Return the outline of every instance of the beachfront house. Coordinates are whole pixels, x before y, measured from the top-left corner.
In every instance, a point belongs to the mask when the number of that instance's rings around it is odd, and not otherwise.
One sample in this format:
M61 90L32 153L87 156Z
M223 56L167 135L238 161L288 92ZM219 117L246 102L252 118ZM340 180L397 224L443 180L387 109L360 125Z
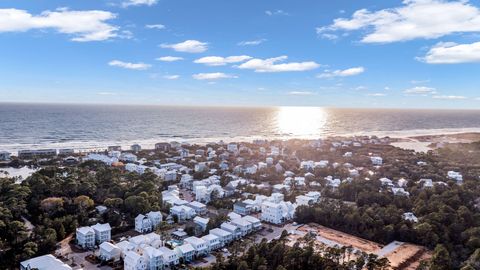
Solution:
M10 159L11 153L6 151L0 151L0 161L8 161Z

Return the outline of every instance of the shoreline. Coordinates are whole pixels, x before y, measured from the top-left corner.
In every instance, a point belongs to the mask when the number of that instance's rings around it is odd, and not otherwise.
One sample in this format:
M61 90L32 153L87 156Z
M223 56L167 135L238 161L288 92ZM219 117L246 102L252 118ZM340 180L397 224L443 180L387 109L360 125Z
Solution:
M73 149L78 152L104 151L108 146L118 145L125 149L130 149L130 145L137 144L141 145L143 149L154 149L155 143L162 142L170 142L175 141L201 145L216 142L224 141L225 143L232 142L251 142L255 140L286 140L295 139L306 140L325 139L331 137L345 137L366 136L389 137L395 141L390 144L403 148L418 151L427 151L432 149L429 145L433 143L471 142L476 140L480 140L480 128L464 128L456 129L434 129L394 131L364 131L356 133L331 134L312 136L314 135L300 136L249 136L227 137L189 138L187 139L179 137L161 137L153 139L132 140L90 141L80 141L56 142L41 144L0 144L0 151L6 151L14 153L20 150L51 149Z

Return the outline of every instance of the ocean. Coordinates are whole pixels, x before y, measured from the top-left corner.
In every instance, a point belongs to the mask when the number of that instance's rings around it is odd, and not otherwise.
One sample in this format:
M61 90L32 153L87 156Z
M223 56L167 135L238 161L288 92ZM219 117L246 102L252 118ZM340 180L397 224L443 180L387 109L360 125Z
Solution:
M480 110L405 110L383 109L342 109L311 107L278 107L258 108L135 106L109 105L74 105L18 104L5 103L0 105L0 149L12 152L23 149L56 148L69 148L89 150L102 149L110 145L120 145L124 147L137 143L146 148L152 148L156 142L173 141L202 143L220 141L250 141L261 138L272 139L304 138L310 139L336 135L353 135L404 136L480 131Z

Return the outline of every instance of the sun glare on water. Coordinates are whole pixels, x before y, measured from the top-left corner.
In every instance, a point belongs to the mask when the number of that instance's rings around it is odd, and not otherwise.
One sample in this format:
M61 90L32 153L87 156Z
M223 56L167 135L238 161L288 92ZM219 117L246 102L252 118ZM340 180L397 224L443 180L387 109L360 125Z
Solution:
M325 133L324 129L328 118L328 114L323 108L317 107L279 107L276 116L277 126L279 133L291 136L306 137L317 137Z

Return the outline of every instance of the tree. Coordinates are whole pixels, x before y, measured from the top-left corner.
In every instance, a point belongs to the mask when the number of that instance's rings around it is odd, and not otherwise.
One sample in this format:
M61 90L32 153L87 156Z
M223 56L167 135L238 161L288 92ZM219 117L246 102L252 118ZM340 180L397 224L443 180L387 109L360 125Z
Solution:
M439 244L435 247L431 261L430 269L433 270L446 270L451 269L451 262L450 255L447 249L443 245Z

